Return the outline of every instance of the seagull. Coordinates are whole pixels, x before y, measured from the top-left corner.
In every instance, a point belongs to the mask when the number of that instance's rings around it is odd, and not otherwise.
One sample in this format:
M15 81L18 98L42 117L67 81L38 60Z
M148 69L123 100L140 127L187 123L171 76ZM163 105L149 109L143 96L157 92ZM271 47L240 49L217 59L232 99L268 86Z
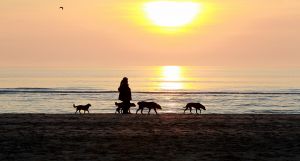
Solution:
M58 7L63 10L65 8L63 7Z

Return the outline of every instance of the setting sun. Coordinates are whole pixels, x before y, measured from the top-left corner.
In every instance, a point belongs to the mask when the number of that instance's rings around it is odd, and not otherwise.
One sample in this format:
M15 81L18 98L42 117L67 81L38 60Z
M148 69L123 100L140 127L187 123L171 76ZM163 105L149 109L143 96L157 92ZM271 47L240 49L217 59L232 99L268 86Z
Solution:
M150 19L152 23L158 26L165 27L180 27L188 24L192 22L196 16L201 10L201 6L199 3L191 2L186 2L166 1L159 1L157 2L149 2L144 5L144 11L149 19Z

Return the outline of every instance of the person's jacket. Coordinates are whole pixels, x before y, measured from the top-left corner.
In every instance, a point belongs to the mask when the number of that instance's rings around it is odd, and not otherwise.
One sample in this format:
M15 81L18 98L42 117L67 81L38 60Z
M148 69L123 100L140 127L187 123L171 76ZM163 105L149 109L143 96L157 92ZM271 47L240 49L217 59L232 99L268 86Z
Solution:
M118 88L119 94L119 100L124 101L128 101L132 100L131 95L131 90L128 85L123 85Z

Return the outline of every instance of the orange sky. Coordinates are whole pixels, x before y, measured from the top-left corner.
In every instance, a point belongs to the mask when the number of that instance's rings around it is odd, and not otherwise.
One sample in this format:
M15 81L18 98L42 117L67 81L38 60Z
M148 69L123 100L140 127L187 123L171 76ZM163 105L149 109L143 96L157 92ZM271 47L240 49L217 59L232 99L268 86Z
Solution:
M0 0L0 67L87 67L133 65L185 65L208 66L231 66L238 67L242 66L253 67L300 67L300 0L264 0L215 0L191 1L202 3L206 10L199 17L200 21L179 32L165 33L151 24L146 23L147 19L140 8L144 2L151 2L144 0L57 0ZM65 7L64 11L58 10L61 5Z

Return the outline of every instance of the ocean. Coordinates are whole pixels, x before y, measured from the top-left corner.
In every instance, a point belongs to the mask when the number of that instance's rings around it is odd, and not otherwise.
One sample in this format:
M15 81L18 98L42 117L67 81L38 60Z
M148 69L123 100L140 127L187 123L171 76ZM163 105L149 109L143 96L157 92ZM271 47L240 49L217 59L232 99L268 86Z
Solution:
M213 67L187 66L129 66L121 67L81 68L64 69L54 68L4 68L0 69L0 98L1 106L0 113L55 113L70 114L76 112L72 105L91 103L90 113L115 113L115 107L114 102L119 102L117 89L122 78L126 76L129 80L129 84L132 91L133 104L139 101L154 101L160 104L163 108L158 113L183 113L183 107L190 102L199 102L206 106L207 110L201 113L206 114L300 114L300 69L296 68L268 68L258 69ZM130 111L135 112L137 108L133 107Z

